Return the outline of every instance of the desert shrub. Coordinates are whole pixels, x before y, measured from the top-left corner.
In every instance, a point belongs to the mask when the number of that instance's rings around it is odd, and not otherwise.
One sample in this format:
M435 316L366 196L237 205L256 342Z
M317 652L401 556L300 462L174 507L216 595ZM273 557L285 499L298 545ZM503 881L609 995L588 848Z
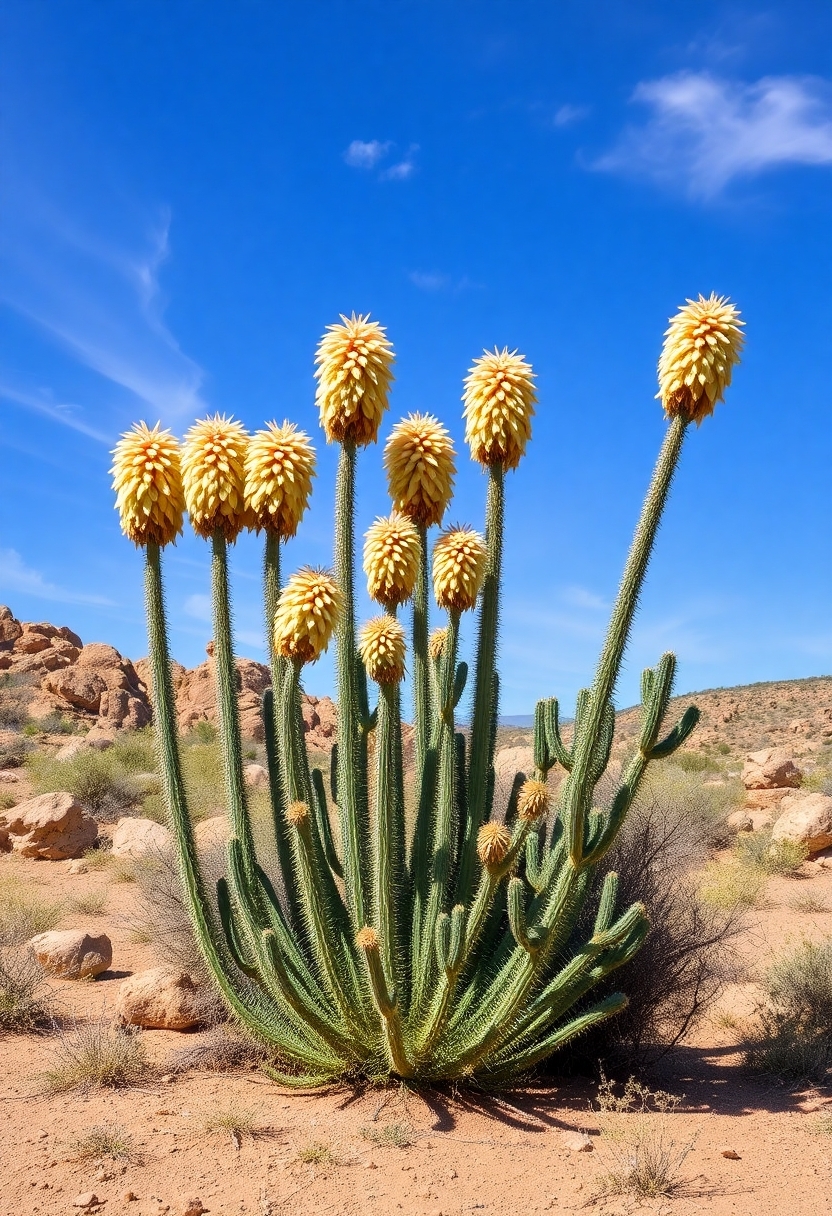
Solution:
M759 868L765 875L786 874L792 873L808 858L808 847L800 842L787 840L772 841L771 829L766 829L758 832L744 833L737 837L734 848L739 864Z
M246 1135L255 1137L264 1130L259 1125L256 1112L232 1102L228 1107L218 1107L205 1116L203 1123L203 1129L207 1132L222 1132L230 1135L235 1144L239 1148L242 1137Z
M683 1099L664 1090L653 1090L631 1075L619 1095L613 1081L607 1079L602 1069L597 1101L601 1116L602 1146L598 1152L607 1170L597 1180L595 1197L628 1193L640 1200L671 1195L681 1182L681 1167L694 1146L692 1140L680 1146L671 1135L667 1117L676 1111Z
M194 1042L176 1050L167 1060L165 1067L169 1073L180 1074L188 1071L229 1072L256 1066L267 1057L263 1047L227 1026L223 1025L214 1028Z
M705 903L713 907L728 910L741 907L748 908L757 904L766 885L768 874L759 867L740 864L736 857L732 856L724 860L710 862L705 869L701 886L701 896Z
M131 1135L122 1126L105 1123L94 1125L85 1133L73 1139L67 1147L69 1159L76 1162L82 1162L104 1158L121 1161L134 1161L138 1158Z
M215 742L217 738L217 729L215 725L205 720L201 720L194 723L184 740L185 744L211 744Z
M0 810L7 810L12 808L17 805L17 798L13 794L5 792L0 792Z
M26 756L31 745L26 742L24 738L20 736L6 739L0 746L0 769L11 769L21 767L25 762Z
M47 715L43 718L37 720L37 726L40 732L48 734L61 734L70 735L78 732L78 728L75 722L71 719L56 711Z
M196 741L181 747L181 760L184 780L187 792L189 809L195 822L225 813L224 790L224 775L219 747L216 741ZM143 799L143 814L159 822L165 822L166 813L161 792L153 792ZM209 723L196 724L210 727L215 730Z
M812 1080L826 1082L832 1073L832 938L821 944L806 942L774 965L764 977L765 1000L758 1009L759 1030L747 1049L746 1060L753 1069L795 1081Z
M0 881L0 947L14 947L22 945L35 935L55 927L65 913L64 901L49 899L40 894L37 888L13 876L5 876Z
M0 729L20 729L29 722L28 706L34 691L34 683L30 677L17 675L9 672L0 674Z
M68 1028L59 1028L54 1053L56 1064L43 1075L49 1092L64 1092L75 1089L118 1088L138 1082L147 1073L148 1065L141 1033L132 1028L119 1026L102 1018L94 1022L84 1023L76 1021Z
M103 752L84 748L70 759L61 761L43 752L30 754L27 764L35 792L69 791L97 819L104 821L119 817L137 801L137 793L129 774L119 762L118 756L110 755L113 749Z
M46 985L43 972L31 950L0 945L0 1033L27 1033L50 1026L52 1021L48 1006L49 991Z
M722 835L725 816L733 803L734 791L730 788L704 786L698 777L669 766L647 784L630 813L603 869L618 872L622 902L642 901L647 907L651 928L644 945L632 961L616 971L609 984L627 994L630 1004L619 1016L604 1023L576 1044L572 1053L588 1064L607 1056L641 1060L657 1057L682 1039L717 998L734 972L733 943L741 928L741 916L736 907L722 908L704 901L697 878L714 840ZM577 930L586 933L588 919Z
M688 773L713 773L721 771L721 766L715 759L702 752L696 751L679 751L673 755L670 763Z

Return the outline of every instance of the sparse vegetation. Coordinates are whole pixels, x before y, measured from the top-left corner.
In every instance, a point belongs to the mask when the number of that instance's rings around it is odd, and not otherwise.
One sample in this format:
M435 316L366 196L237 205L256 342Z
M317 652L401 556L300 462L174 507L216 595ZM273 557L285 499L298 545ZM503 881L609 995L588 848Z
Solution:
M21 946L35 935L55 927L64 915L65 905L63 901L47 898L30 882L25 883L17 877L10 875L0 879L0 946L5 947Z
M738 836L735 846L735 852L740 865L756 868L766 875L786 875L794 873L808 857L808 848L800 842L788 840L773 841L771 831L767 829L756 832L744 833Z
M73 757L62 761L45 752L32 752L27 759L27 766L35 794L63 790L73 794L91 814L101 821L109 821L120 816L138 801L138 792L122 759L118 745L103 752L84 747Z
M0 945L0 1033L26 1033L43 1029L52 1023L48 1002L49 993L45 983L43 972L31 951L18 948L10 948Z
M811 892L798 894L790 903L790 907L797 912L810 915L828 913L832 911L829 905Z
M27 707L32 696L34 685L30 677L5 672L0 675L0 729L20 729L27 725L29 718ZM7 763L3 763L0 756L0 767L11 767Z
M401 1123L391 1123L380 1128L370 1127L363 1128L361 1133L364 1138L375 1145L381 1147L392 1147L400 1149L405 1149L413 1145L415 1141L413 1129L410 1125Z
M793 1081L812 1080L822 1082L828 1080L832 1067L832 938L822 943L806 942L773 966L764 978L765 1000L758 1010L759 1030L746 1051L746 1060L753 1069Z
M3 791L5 792L0 792L0 810L7 810L13 808L17 803L17 798L13 794Z
M693 1147L693 1140L681 1146L669 1134L667 1117L677 1110L683 1098L660 1089L652 1090L632 1075L618 1094L614 1083L602 1073L597 1098L598 1107L602 1115L603 1155L607 1158L608 1168L597 1182L597 1196L628 1194L644 1199L670 1195L681 1181L680 1169Z
M103 1017L95 1021L87 1023L76 1021L67 1029L59 1028L55 1049L56 1065L43 1074L47 1089L52 1093L99 1088L118 1088L139 1082L148 1073L148 1064L141 1033L131 1028L123 1028Z
M702 887L702 894L705 900L715 907L728 909L742 905L752 906L758 903L769 877L776 875L794 875L808 855L806 847L798 842L784 840L772 841L771 829L749 833L743 833L737 837L730 855L706 866Z
M138 1158L131 1135L122 1126L105 1123L94 1125L85 1133L72 1140L67 1147L68 1159L78 1162L82 1162L106 1158L118 1161L130 1161Z
M85 892L72 898L70 902L71 909L85 915L96 916L101 915L105 912L108 902L108 895L106 890Z
M228 1072L252 1067L262 1062L266 1057L263 1048L251 1040L245 1038L224 1026L218 1026L195 1042L178 1049L165 1061L168 1072L178 1074L190 1071Z
M236 1148L240 1148L243 1137L247 1135L253 1138L263 1134L264 1130L258 1123L256 1113L250 1109L231 1103L228 1107L216 1109L205 1117L202 1124L204 1130L209 1133L214 1132L220 1132L229 1135L234 1143Z
M321 1166L328 1166L337 1164L337 1160L330 1145L323 1141L313 1141L299 1149L297 1159L300 1163Z

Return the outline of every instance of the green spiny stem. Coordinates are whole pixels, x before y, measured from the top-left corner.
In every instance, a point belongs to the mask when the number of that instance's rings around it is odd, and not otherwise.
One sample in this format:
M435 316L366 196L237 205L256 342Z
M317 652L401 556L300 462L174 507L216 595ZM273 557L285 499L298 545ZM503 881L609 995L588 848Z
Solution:
M622 993L614 993L554 1032L541 1042L523 1052L510 1057L507 1066L500 1068L494 1068L483 1075L492 1083L500 1085L510 1078L531 1068L575 1037L626 1008L628 1000Z
M377 947L361 951L365 957L368 976L376 1005L383 1020L389 1062L394 1072L403 1078L412 1075L412 1067L407 1055L403 1038L401 1019L395 990L390 990L387 985L380 953Z
M264 690L262 712L272 814L272 821L281 879L281 894L280 907L285 909L289 922L296 931L302 923L299 898L292 879L292 848L287 829L285 814L287 805L286 786L279 758L279 750L277 738L277 725L278 708L282 702L280 691L273 686Z
M229 1007L254 1034L266 1042L276 1042L274 1029L257 998L248 993L234 975L230 960L221 946L222 934L215 921L198 862L195 842L184 790L178 745L175 701L172 684L159 547L151 541L146 547L145 586L156 742L165 801L184 889L185 903L198 945L210 972Z
M381 956L387 984L399 994L403 988L401 969L403 916L409 910L410 902L406 897L404 856L405 840L401 722L398 684L381 684L379 688L378 717L376 732L376 801L374 863L374 914L381 940Z
M566 819L570 840L570 853L574 865L579 866L583 861L585 787L603 716L614 691L637 604L660 522L680 455L688 421L678 414L670 423L657 461L627 561L591 692L588 706L579 734L576 725L573 768L568 780L565 795Z
M451 611L443 654L438 731L438 792L432 835L433 842L429 868L430 877L424 921L420 935L421 953L414 985L414 1004L417 1009L424 1005L436 971L435 948L436 922L448 898L448 886L453 864L455 798L454 783L455 741L453 695L459 627L459 613Z
M273 675L273 686L277 690L278 684L275 670L280 660L274 646L274 626L277 607L281 589L280 537L276 533L267 531L264 554L264 605L267 648Z
M249 882L253 879L255 859L254 844L247 810L245 787L242 768L242 754L237 697L237 676L233 653L227 554L227 541L218 529L212 537L212 593L214 625L214 656L216 677L219 732L223 759L225 783L233 833L240 841L245 869Z
M477 648L468 791L469 807L466 834L457 887L457 900L465 905L469 902L477 870L476 847L477 834L485 816L489 769L494 761L491 746L493 735L493 683L495 671L498 631L500 578L501 574L504 502L504 472L501 464L490 465L486 512L487 564L481 599Z
M413 682L415 741L415 761L417 774L423 774L425 756L429 742L430 678L428 649L429 615L429 580L427 530L425 523L419 523L417 527L419 538L420 557L419 568L413 603L412 639L413 643Z
M338 724L338 772L337 777L343 848L344 879L348 905L354 926L366 924L366 905L365 892L369 890L368 861L361 842L369 840L369 814L367 780L366 739L362 740L357 681L357 664L354 599L354 504L356 453L355 443L345 442L341 447L337 476L335 557L336 579L343 595L343 607L337 630L337 660L339 701Z

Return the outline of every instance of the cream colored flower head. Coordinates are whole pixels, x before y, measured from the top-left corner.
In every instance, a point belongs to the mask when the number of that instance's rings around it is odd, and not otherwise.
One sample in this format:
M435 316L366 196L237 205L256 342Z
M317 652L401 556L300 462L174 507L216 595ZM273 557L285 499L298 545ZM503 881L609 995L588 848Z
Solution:
M534 822L547 814L550 807L551 801L548 788L544 782L529 778L520 788L518 800L518 810L519 818L527 822Z
M420 560L420 547L418 534L412 521L403 515L394 513L388 517L380 517L371 525L365 536L363 563L368 582L368 590L371 597L386 607L393 608L411 599L418 575Z
M250 523L245 503L245 463L248 435L240 422L217 415L196 422L186 434L182 452L182 474L185 499L192 526L198 535L208 538L218 529L229 542L235 540L240 531Z
M466 437L473 459L485 466L500 464L506 469L517 468L531 434L531 420L536 400L533 369L524 357L505 348L501 352L496 349L475 360L466 379L463 397Z
M487 551L483 537L476 531L467 527L454 527L443 532L436 541L433 553L433 583L435 599L440 608L458 612L466 611L474 607L485 576L487 557Z
M670 321L658 366L659 390L658 396L668 417L679 415L698 424L713 411L730 382L734 365L738 364L744 341L739 310L726 298L712 294L707 300L700 295L698 301L688 300Z
M416 522L428 526L440 523L452 496L454 476L456 472L454 447L450 435L444 426L434 416L415 413L399 422L393 429L385 447L384 458L391 498L397 510L408 516Z
M285 658L305 663L316 661L327 648L341 613L343 598L341 591L331 574L325 570L306 567L292 575L279 597L274 624L274 641L278 653Z
M258 531L263 529L284 539L294 536L307 507L315 474L315 453L309 437L290 422L284 421L280 427L274 421L255 433L249 442L245 460L245 502L253 527Z
M286 809L286 817L288 821L292 826L299 827L309 819L309 809L308 804L303 801L298 800L290 803Z
M434 630L430 635L428 642L428 652L432 660L439 660L442 656L446 642L448 632L446 627L442 627Z
M318 386L316 396L322 426L329 442L352 442L359 446L365 446L376 440L382 418L387 406L394 354L383 327L368 318L352 314L349 320L342 314L341 323L330 326L319 344L316 356Z
M396 618L387 615L374 618L367 622L361 630L359 638L359 651L367 672L371 679L382 684L399 683L405 676L406 641L404 628Z
M480 861L487 870L502 864L509 852L511 845L511 836L504 824L496 821L489 821L480 827L477 838L477 853Z
M113 466L111 472L121 527L126 536L137 545L144 546L151 542L161 546L173 541L181 531L185 506L182 484L179 444L169 430L162 430L159 423L151 429L142 421L120 438L113 452Z
M370 926L365 926L360 929L356 935L355 940L356 947L360 950L366 953L375 952L380 949L380 939L376 930Z

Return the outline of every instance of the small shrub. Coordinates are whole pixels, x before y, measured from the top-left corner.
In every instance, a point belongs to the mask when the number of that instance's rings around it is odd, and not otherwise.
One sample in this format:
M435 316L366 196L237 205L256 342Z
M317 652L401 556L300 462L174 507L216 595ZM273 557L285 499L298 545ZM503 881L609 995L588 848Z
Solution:
M21 728L21 732L24 737L29 739L38 737L41 733L41 729L38 723L31 721L26 721Z
M703 773L708 772L712 773L721 771L720 765L712 758L701 752L693 751L680 751L673 756L672 764L687 773Z
M759 1031L746 1052L747 1063L757 1070L795 1081L810 1080L825 1082L832 1071L832 938L821 944L806 942L771 968L764 979L765 1001L758 1009Z
M69 735L77 733L77 727L74 721L57 712L47 714L44 718L37 720L37 726L42 733L49 734L62 734Z
M253 1067L259 1064L267 1057L262 1046L220 1025L193 1044L178 1049L167 1060L166 1067L169 1072L177 1074L189 1071L229 1072Z
M0 769L14 769L23 766L29 747L21 736L7 741L0 745Z
M15 947L24 944L32 937L55 927L64 915L65 905L63 901L47 899L40 894L37 889L13 877L6 877L0 881L0 947Z
M674 1112L685 1098L664 1090L652 1090L634 1076L630 1076L625 1084L621 1094L616 1094L616 1081L607 1078L602 1069L596 1100L600 1111L604 1113L624 1114L657 1112L665 1114Z
M368 1141L380 1147L392 1147L400 1149L406 1149L415 1143L412 1127L407 1124L394 1123L386 1125L381 1128L366 1127L362 1129L361 1134Z
M106 890L88 892L72 898L70 902L71 909L85 915L94 916L103 914L107 907L108 897Z
M300 1163L325 1166L337 1164L337 1160L329 1144L323 1141L313 1141L299 1150L297 1158Z
M47 1003L48 990L46 989L43 971L31 951L0 946L0 1033L25 1033L44 1028L52 1023Z
M71 759L60 761L45 753L32 753L27 762L35 792L40 793L65 790L73 794L93 816L102 821L111 820L118 817L137 801L137 792L129 777L118 761L118 757L110 754L116 749L100 752L91 749L84 749Z
M105 1158L120 1161L136 1160L137 1156L131 1136L123 1127L104 1123L92 1126L87 1133L72 1140L67 1147L68 1156L71 1161L80 1162Z
M131 883L136 881L136 863L129 857L116 857L111 854L108 866L111 881L115 883Z
M209 744L213 744L217 738L217 729L215 725L205 720L201 720L194 723L185 741L186 743Z
M17 805L18 800L13 794L5 792L0 792L0 810L7 810L12 808Z
M757 868L765 875L785 875L793 873L808 857L808 848L800 842L785 840L772 841L771 829L755 832L742 834L736 839L735 852L740 865Z
M266 1130L258 1124L255 1112L232 1103L226 1108L220 1108L211 1112L203 1121L203 1129L207 1132L221 1132L229 1135L238 1151L245 1135L255 1138L266 1134Z
M621 1145L608 1146L608 1155L611 1159L611 1168L598 1181L598 1196L630 1194L640 1199L652 1199L670 1196L683 1180L680 1175L681 1167L695 1145L692 1140L681 1146L670 1136L664 1121L653 1122L654 1116L641 1119L638 1127L631 1135L623 1137Z
M797 895L790 903L790 907L797 912L807 914L823 914L832 911L828 904L811 893Z
M34 692L34 681L29 677L16 675L10 672L0 673L0 729L20 729L28 723L28 705Z
M756 905L766 884L767 878L766 872L757 867L740 864L735 857L722 861L716 861L709 863L704 872L701 890L703 900L715 908L728 911Z
M149 1070L141 1033L130 1028L123 1028L103 1018L91 1023L74 1022L69 1030L59 1029L56 1051L57 1064L44 1074L47 1088L52 1093L99 1088L118 1088L139 1082Z

